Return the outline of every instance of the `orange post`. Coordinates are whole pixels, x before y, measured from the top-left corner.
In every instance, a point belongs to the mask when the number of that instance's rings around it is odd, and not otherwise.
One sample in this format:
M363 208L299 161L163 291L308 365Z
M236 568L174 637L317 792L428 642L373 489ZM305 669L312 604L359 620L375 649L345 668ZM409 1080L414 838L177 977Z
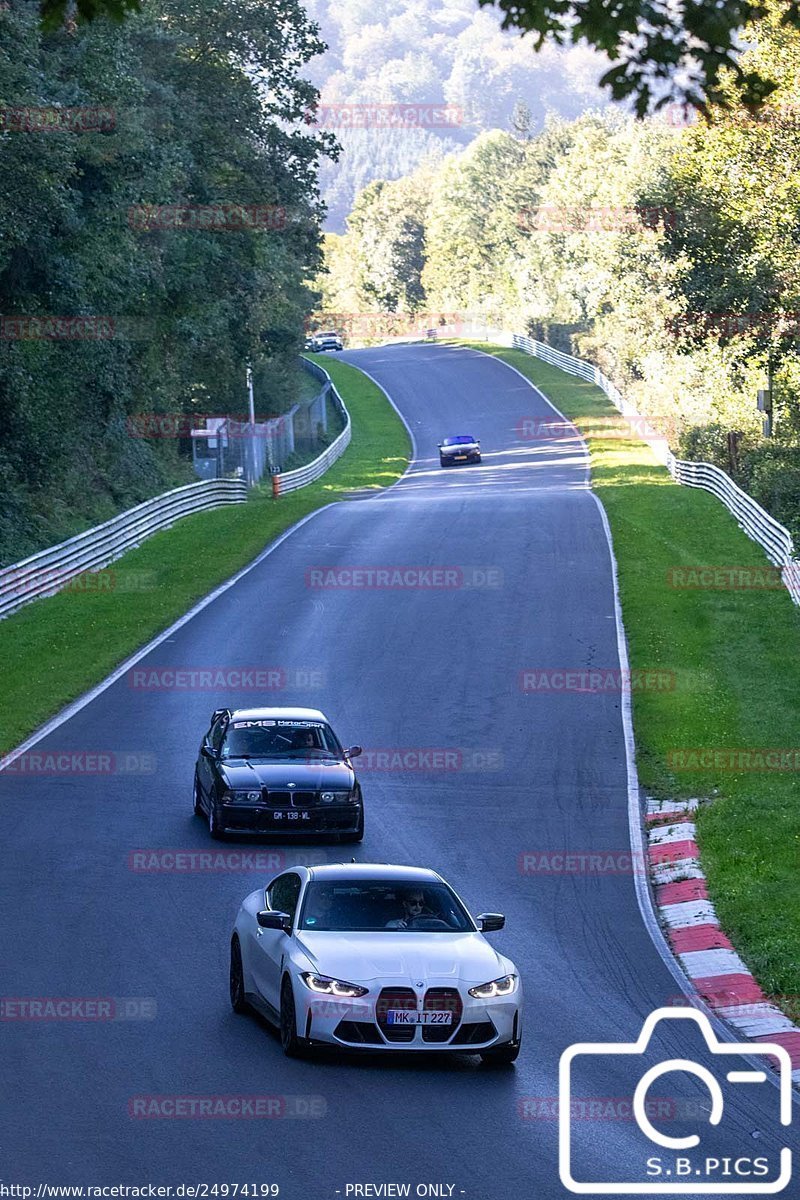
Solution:
M280 477L277 473L272 475L272 490L273 498L277 498L280 494Z

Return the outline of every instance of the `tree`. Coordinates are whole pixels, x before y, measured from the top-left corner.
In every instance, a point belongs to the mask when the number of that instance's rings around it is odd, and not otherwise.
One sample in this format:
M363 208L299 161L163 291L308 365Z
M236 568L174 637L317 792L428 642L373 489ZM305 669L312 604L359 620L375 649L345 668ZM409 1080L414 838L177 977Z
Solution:
M738 52L743 28L764 17L768 7L758 0L721 0L715 3L693 2L673 5L665 0L625 0L613 5L593 0L479 0L480 6L498 6L504 13L503 27L536 34L536 50L548 41L577 44L584 41L607 55L612 64L600 81L616 100L633 99L639 116L676 98L698 108L724 100L724 76L730 71L738 83L744 102L758 107L776 87L770 70L742 67ZM793 0L781 0L781 27L800 28L800 4Z
M322 47L295 0L196 0L188 10L181 0L150 0L120 28L105 19L43 35L32 3L0 11L0 93L23 112L46 105L53 111L102 110L113 117L105 131L27 132L8 123L0 135L0 284L4 318L100 316L114 335L95 339L5 338L0 343L0 469L4 513L0 521L0 561L14 560L73 531L81 519L100 518L163 489L180 469L175 446L130 437L127 418L140 412L245 413L245 363L251 359L264 389L256 396L262 413L294 402L290 379L302 341L303 321L316 299L305 283L319 268L321 207L316 189L316 163L331 141L301 121L317 91L301 77L302 65ZM267 229L141 228L129 216L140 206L253 206L287 216Z
M424 239L430 184L426 172L391 183L379 181L369 185L358 197L352 213L348 219L349 241L355 250L354 261L357 286L367 309L376 309L383 312L414 312L423 306L425 294L421 279L424 262Z

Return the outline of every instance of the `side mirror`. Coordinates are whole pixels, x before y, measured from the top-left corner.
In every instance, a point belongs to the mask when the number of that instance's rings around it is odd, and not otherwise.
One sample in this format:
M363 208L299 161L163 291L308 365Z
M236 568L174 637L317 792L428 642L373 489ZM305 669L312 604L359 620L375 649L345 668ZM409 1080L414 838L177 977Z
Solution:
M267 910L260 910L256 916L258 926L265 929L277 929L286 932L290 932L292 927L292 919L290 915L284 912Z
M355 745L345 750L345 754L347 758L351 759L359 756L363 753L363 749L360 745Z
M505 915L497 913L485 913L477 916L477 922L480 930L485 933L497 931L505 927Z
M203 754L212 759L218 759L218 751L207 741L203 743L202 750Z

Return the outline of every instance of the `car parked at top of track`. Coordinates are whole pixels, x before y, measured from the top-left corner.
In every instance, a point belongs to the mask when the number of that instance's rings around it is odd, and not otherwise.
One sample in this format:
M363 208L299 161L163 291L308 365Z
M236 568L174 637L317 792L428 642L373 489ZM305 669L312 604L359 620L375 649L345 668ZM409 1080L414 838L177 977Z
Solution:
M461 900L440 875L427 868L355 863L292 867L244 899L231 936L230 999L236 1013L252 1007L279 1027L284 1053L293 1057L321 1045L373 1051L424 1051L478 1053L485 1062L508 1065L517 1058L521 1044L522 986L514 963L494 950L482 934L503 928L503 915L487 913L473 919Z
M314 336L314 349L319 352L323 352L328 350L343 351L343 342L340 336L334 331L317 332Z
M480 442L470 435L459 435L445 438L438 446L441 467L446 467L458 462L466 462L481 463L481 457Z
M211 835L217 839L229 834L330 834L340 841L357 842L363 839L364 819L362 792L351 761L363 752L358 745L344 750L323 713L315 709L274 707L215 711L198 753L194 782L194 812L207 817Z

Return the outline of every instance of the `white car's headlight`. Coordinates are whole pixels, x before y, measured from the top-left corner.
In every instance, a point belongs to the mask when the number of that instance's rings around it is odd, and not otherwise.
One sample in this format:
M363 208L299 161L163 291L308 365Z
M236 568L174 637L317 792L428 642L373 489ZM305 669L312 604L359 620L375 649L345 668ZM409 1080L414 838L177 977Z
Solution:
M331 995L339 997L356 998L368 994L368 989L359 985L355 985L345 981L319 975L309 972L300 974L304 984L313 992Z
M479 999L486 999L507 996L515 991L517 983L517 976L512 973L503 977L469 989L469 994L473 997Z

